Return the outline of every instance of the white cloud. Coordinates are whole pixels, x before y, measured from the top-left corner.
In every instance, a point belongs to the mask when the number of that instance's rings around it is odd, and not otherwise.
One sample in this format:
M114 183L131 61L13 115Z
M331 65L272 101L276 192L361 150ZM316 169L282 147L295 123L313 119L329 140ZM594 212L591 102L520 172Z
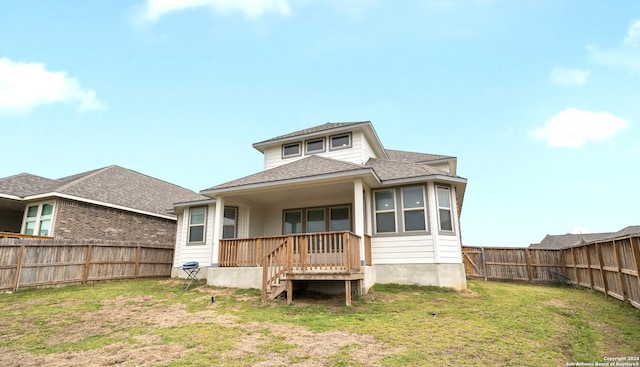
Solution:
M626 36L619 46L611 48L603 49L596 45L590 45L586 47L589 54L589 59L593 62L600 65L625 68L633 74L640 75L640 20L636 20L629 28Z
M7 58L0 58L0 113L25 113L40 105L63 102L73 102L79 104L78 109L82 111L104 109L103 103L96 99L95 92L81 87L77 79L68 77L66 72L53 72L46 70L45 64L14 62Z
M580 147L590 141L600 141L609 139L615 136L618 132L627 127L629 123L624 119L613 115L607 112L594 112L581 110L574 108L569 108L552 117L541 127L531 132L530 136L535 139L545 141L548 147L567 147L571 148Z
M242 13L249 18L257 18L266 13L276 13L283 16L290 15L291 10L287 0L147 0L144 4L141 11L138 15L140 20L148 22L155 22L163 16L173 12L180 11L191 8L206 7L212 8L222 13L227 13L236 11Z
M555 67L552 71L550 76L553 83L560 85L567 86L579 86L585 84L589 76L589 71L573 68Z

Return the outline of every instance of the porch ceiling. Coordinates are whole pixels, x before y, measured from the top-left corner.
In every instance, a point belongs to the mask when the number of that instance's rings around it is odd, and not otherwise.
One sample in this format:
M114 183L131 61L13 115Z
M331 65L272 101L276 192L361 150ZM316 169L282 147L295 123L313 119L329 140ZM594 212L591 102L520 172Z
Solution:
M23 211L25 206L24 202L10 199L2 198L0 198L0 211L6 210L9 211Z

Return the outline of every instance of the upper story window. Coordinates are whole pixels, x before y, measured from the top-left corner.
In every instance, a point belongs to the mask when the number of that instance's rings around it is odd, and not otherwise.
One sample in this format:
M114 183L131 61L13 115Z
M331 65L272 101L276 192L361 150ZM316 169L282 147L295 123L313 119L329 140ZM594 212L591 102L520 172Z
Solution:
M426 231L426 204L424 198L424 186L419 186L417 187L408 187L402 189L402 202L403 208L404 230L405 232L416 231Z
M204 242L205 236L205 221L206 217L207 209L206 207L194 207L189 210L189 221L188 242L193 243L200 242Z
M395 211L395 190L392 189L388 190L383 190L374 192L375 202L375 223L376 233L392 233L396 232Z
M282 146L282 155L284 158L289 157L301 156L301 144L302 143L298 142L296 143L286 144Z
M436 186L437 196L437 200L439 223L439 227L440 231L453 231L452 213L450 191L449 187Z
M351 147L352 142L351 141L351 135L352 134L349 133L345 134L337 135L330 137L330 146L331 150L335 150L348 148Z
M29 235L49 236L50 234L53 214L53 204L49 203L43 203L43 204L28 206L25 215L23 227L24 228L23 233Z
M325 141L324 137L319 139L309 140L305 142L305 153L310 154L324 152L325 150Z

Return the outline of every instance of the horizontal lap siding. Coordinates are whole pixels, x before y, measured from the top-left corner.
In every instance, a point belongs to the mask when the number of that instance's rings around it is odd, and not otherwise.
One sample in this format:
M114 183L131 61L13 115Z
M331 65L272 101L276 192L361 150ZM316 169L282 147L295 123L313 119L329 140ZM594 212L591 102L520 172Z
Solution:
M443 236L439 236L437 240L438 250L438 263L462 263L462 259L461 246L459 242L457 236L451 236L447 237Z
M423 263L435 263L435 257L433 245L433 241L431 236L412 236L410 237L375 237L371 239L372 255L372 260L373 264L400 264Z
M214 224L215 208L214 203L207 206L207 214L205 226L205 244L188 244L189 212L188 208L179 216L176 252L174 263L174 267L180 267L183 263L195 261L199 262L201 266L211 266Z

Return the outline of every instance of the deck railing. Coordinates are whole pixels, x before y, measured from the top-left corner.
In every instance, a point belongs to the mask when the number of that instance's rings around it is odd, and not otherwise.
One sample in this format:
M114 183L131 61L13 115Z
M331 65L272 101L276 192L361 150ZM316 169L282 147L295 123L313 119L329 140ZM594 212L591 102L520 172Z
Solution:
M264 259L275 250L282 251L281 247L285 246L287 250L291 252L289 271L343 271L360 270L361 260L365 260L365 264L370 264L369 255L362 259L359 243L360 237L350 232L330 232L324 233L297 234L282 236L234 239L226 239L220 240L219 260L219 267L263 266ZM370 254L370 240L365 237L365 255Z

